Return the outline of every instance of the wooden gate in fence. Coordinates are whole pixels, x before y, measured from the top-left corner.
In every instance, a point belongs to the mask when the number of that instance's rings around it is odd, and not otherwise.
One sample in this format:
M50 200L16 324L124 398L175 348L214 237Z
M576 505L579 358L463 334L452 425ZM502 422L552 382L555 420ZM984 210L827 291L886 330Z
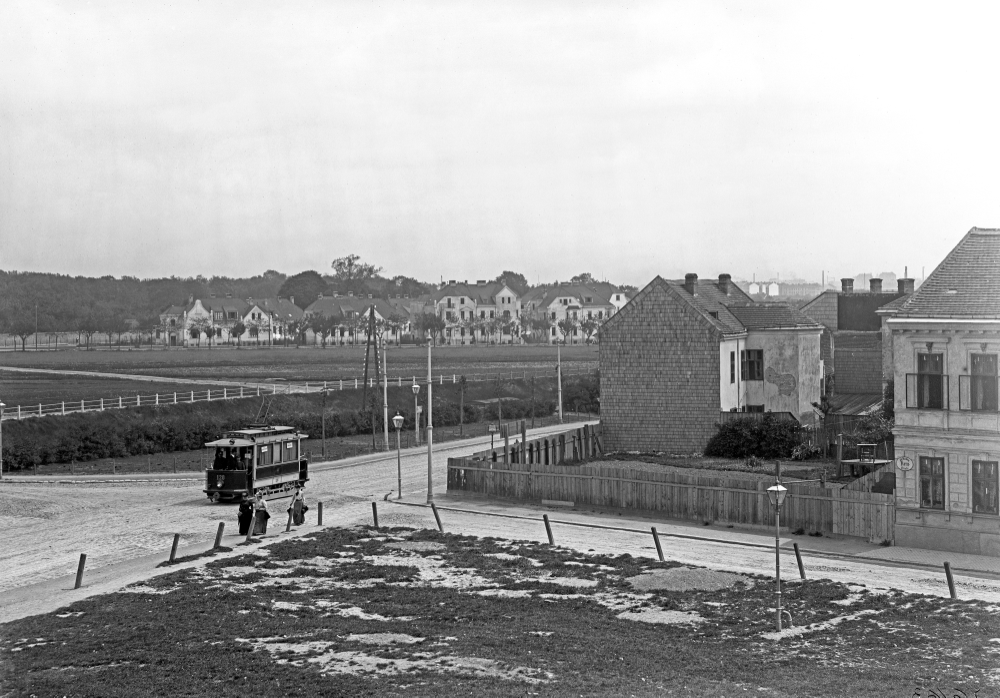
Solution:
M503 463L480 457L448 459L448 491L469 493L496 498L538 501L542 499L565 501L581 504L654 512L672 518L774 527L774 513L765 491L772 483L747 479L691 476L673 471L645 471L585 464L574 466L516 462ZM875 543L894 539L895 508L893 495L889 495L784 483L789 491L781 511L781 524L791 530L860 537Z

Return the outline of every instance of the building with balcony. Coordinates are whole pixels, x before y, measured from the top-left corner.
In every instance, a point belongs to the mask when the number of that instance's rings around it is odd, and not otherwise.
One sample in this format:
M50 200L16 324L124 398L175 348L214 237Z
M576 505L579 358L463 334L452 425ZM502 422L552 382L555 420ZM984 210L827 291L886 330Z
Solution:
M891 339L895 392L896 517L895 540L897 545L989 555L1000 555L1000 510L998 506L998 464L1000 460L1000 404L998 400L998 357L1000 353L1000 230L972 228L912 295L897 303L885 317L887 336Z

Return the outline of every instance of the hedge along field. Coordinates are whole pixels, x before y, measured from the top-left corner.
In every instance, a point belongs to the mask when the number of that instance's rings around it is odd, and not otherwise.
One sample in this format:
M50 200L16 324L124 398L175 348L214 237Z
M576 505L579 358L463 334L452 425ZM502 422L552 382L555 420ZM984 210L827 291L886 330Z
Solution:
M203 347L199 349L178 348L128 351L103 350L99 351L67 350L51 352L7 352L0 355L0 365L6 366L151 375L180 378L236 380L257 380L275 378L292 381L327 381L364 376L365 347L241 347ZM440 346L433 349L433 374L483 374L495 372L555 372L556 346L534 345L506 346ZM427 376L427 347L402 346L389 348L387 354L387 372L392 377ZM595 346L563 346L561 354L564 367L570 371L597 367L599 349Z
M239 400L168 405L38 418L6 422L3 429L3 461L5 469L20 469L40 465L197 449L227 431L245 427L266 411L268 423L295 427L315 438L321 434L322 395L278 395ZM556 388L554 379L537 379L532 401L530 380L508 382L501 388L503 420L549 416L556 410ZM371 413L362 409L362 390L328 393L326 413L327 438L372 433ZM474 401L495 399L495 386L484 383L469 383L465 391L464 424L498 418L498 403L478 404ZM564 379L564 406L597 412L597 376L581 376ZM459 425L459 384L434 385L434 425L443 427ZM409 386L389 388L389 415L404 415L404 429L413 429L413 396ZM382 429L381 390L369 390L376 400L376 429ZM420 404L426 407L426 385L421 389Z

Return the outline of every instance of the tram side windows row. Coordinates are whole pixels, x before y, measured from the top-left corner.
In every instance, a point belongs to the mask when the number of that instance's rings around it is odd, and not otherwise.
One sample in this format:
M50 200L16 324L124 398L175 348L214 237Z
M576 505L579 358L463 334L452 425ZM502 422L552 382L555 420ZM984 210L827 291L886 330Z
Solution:
M258 465L261 466L284 462L290 462L298 460L298 445L296 441L290 441L286 442L280 442L267 445L262 445L258 447Z
M245 447L233 447L229 448L217 447L213 463L213 469L220 470L238 470L245 469L249 462L249 449Z

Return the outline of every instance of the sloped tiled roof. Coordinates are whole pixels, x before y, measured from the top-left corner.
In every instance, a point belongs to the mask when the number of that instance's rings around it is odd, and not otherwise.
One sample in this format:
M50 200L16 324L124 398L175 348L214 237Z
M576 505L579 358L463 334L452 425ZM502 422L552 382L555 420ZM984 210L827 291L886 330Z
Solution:
M258 299L248 299L249 304L255 305L265 312L273 313L276 318L285 321L298 320L303 317L304 311L289 300L282 298L260 298ZM247 312L251 308L247 307L243 312Z
M920 318L924 317L1000 319L1000 230L972 228L912 295L900 307L896 317Z
M248 308L247 302L241 299L229 298L211 297L209 298L202 298L198 299L206 310L228 310L234 310L242 315Z
M830 413L842 415L862 415L868 413L881 404L882 398L881 394L861 393L856 394L836 394L829 397Z
M471 298L476 304L492 305L496 304L495 296L503 290L505 285L496 281L484 284L473 284L463 283L449 284L439 289L432 294L435 301L439 301L448 296Z
M559 298L566 297L578 298L582 307L604 307L612 304L604 294L587 285L577 284L561 284L546 290L540 301L540 306L547 308Z
M746 329L751 330L793 328L812 328L821 329L823 326L797 309L785 303L756 303L751 305L730 307L729 310Z
M907 294L899 297L891 301L880 306L875 312L880 315L886 313L893 313L903 306L909 298L911 294Z
M377 314L386 319L394 314L401 315L407 315L405 309L398 309L384 299L370 299L353 296L325 296L318 299L308 306L305 312L309 314L318 314L339 319L347 317L348 311L352 311L356 316L366 312L371 305L375 305Z

